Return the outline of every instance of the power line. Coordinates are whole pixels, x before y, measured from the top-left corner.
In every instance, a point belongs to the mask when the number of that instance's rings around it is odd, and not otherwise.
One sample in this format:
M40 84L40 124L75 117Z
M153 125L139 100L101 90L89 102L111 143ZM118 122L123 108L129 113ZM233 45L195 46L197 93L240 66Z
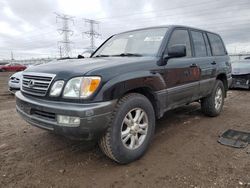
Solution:
M184 12L183 14L170 13L162 15L157 15L144 18L145 17L135 18L129 18L125 17L124 19L122 18L120 18L118 22L114 23L113 22L111 27L108 28L115 27L125 23L123 22L126 21L128 23L133 23L136 21L140 23L145 23L154 22L160 20L159 18L163 19L164 18L168 19L169 20L183 19L185 16L185 23L188 17L186 16L192 16L195 18L199 18L202 16L213 16L213 14L211 14L211 8L207 9L205 9L203 10L197 14L194 13L194 10ZM225 13L224 11L220 11L216 14L222 14L222 15L216 18L212 18L214 22L214 20L221 20L226 18L230 18L234 20L234 19L238 17L236 15L232 16L233 15L226 15L225 17ZM237 7L216 7L216 10L219 10L227 8L231 8L230 11L234 11L235 12L238 10ZM107 23L111 23L110 21ZM248 7L243 7L246 8Z
M220 22L209 24L196 25L196 23L194 26L204 27L213 29L214 30L216 26L220 26L219 27L218 29L215 30L224 31L231 31L240 30L243 28L239 28L235 27L231 28L224 27L226 23L227 24L231 24L232 22L233 21L228 21L226 22ZM39 42L43 42L44 41L44 37L42 38L38 37L40 38L37 38L37 40L32 39L34 40L31 41L26 41L22 43L22 47L27 46L31 46L31 44L39 44ZM238 20L238 18L237 21L238 22L234 24L234 26L238 26L242 25L246 27L250 27L244 23L239 22L242 21L249 21L248 17L247 19L242 19ZM221 18L216 20L224 20L224 18L230 18L228 17L223 17ZM234 21L236 21L235 18L234 17ZM140 22L139 22L137 23L142 23ZM106 28L109 26L105 27ZM176 16L178 16L177 14ZM25 44L27 45L24 45Z
M186 17L184 21L177 20L176 22L181 24L185 22L189 25L193 25L199 27L211 28L214 31L219 31L224 34L230 34L229 31L234 31L243 32L241 27L236 27L243 25L244 29L250 27L246 24L248 23L243 23L243 20L248 21L250 21L242 16L242 19L238 16L236 11L237 11L238 7L230 7L231 3L230 5L222 7L221 6L217 6L214 10L218 11L219 10L231 8L230 9L231 12L233 10L234 15L229 15L224 12L225 11L220 11L220 15L221 14L226 14L225 15L218 16L217 18L212 18L213 23L216 20L220 22L215 23L208 24L204 22L200 24L194 23L196 22L191 19L188 23L187 14L194 15L196 19L203 15L209 15L213 16L212 11L211 13L211 8L208 9L202 8L202 11L201 11L196 14L195 15L194 10L184 11L186 12L176 14L162 11L163 14L158 14L159 11L148 11L148 13L150 12L154 12L156 13L155 17L139 18L131 18L133 19L126 18L130 16L121 16L119 27L122 28L125 26L123 21L122 23L121 21L128 20L127 23L131 24L130 26L134 27L133 26L132 24L134 23L145 26L145 23L149 23L151 25L152 22L156 22L160 17L164 18L168 18L168 19L174 17L174 18L178 18L178 15L181 19L182 18ZM44 41L44 37L37 35L41 37L36 37L36 35L32 36L34 37L29 37L28 40L21 44L25 44L27 45L21 47L33 47L32 43L36 43L37 45L40 41ZM99 36L100 35L95 36L97 35L92 36L91 33L93 34L95 32L94 28L96 24L92 24L93 26L93 30L91 30L91 24L88 21L88 24L90 24L90 31L84 32L86 34L90 37L91 43L91 48L95 47L94 46L94 38ZM112 30L111 28L114 27L119 28L115 25L118 25L115 21L111 22L110 22L112 25L110 29L110 24L104 27L107 29ZM221 21L225 19L226 18L231 18L231 20L226 22L221 22ZM241 11L247 8L246 6L241 8L243 9L239 10ZM243 5L242 1L241 3L236 5ZM171 6L168 10L170 11L172 9ZM247 35L247 31L245 29L244 34L246 33ZM180 7L175 9L180 9L184 7ZM138 13L141 14L145 14L145 12L141 12L143 13ZM128 14L133 17L133 12L132 14ZM45 34L43 35L48 35L50 32ZM204 4L199 5L206 5L206 3L202 3ZM140 27L139 26L134 24L134 26ZM97 24L100 24L96 20ZM63 34L61 29L60 32ZM200 4L199 3L196 4L198 5ZM233 25L233 27L229 27ZM70 33L71 35L74 33ZM236 19L239 18L240 20ZM99 33L96 32L98 35ZM124 19L121 18L124 17ZM129 22L132 21L134 22ZM235 22L234 24L232 23ZM191 23L195 24L190 24Z
M227 24L229 26L231 26L232 21L225 21L223 22L217 22L210 24L201 24L203 25L191 24L190 21L188 25L192 26L191 25L200 27L204 27L214 29L217 25L220 29L225 29L229 31L233 28L229 28L230 29L223 27ZM39 43L44 41L44 37L48 36L52 36L47 34L49 33L44 33L44 34L43 38L42 36L35 38L32 39L30 38L25 39L25 41L21 43L23 48L24 44L39 44ZM245 19L234 17L234 21L236 21L238 22L234 24L234 26L242 25L249 26L246 23L246 21L250 22L249 18L243 18ZM227 16L226 17L222 17L215 19L212 20L223 20L227 18L232 18ZM102 26L107 29L108 28L113 28L115 25L112 24L112 27L106 26ZM156 20L148 20L148 22L154 21ZM141 21L137 23L139 24L142 23ZM136 19L135 19L136 21L138 20ZM117 25L116 28L118 28ZM235 27L233 29L235 30ZM176 16L178 16L177 14ZM143 23L145 23L144 21Z
M74 22L73 17L68 15L55 13L57 15L56 20L57 24L59 18L62 22L62 27L58 29L59 32L62 36L62 40L60 41L58 41L59 51L60 52L60 56L65 57L70 57L71 53L71 48L70 44L72 43L69 38L69 37L73 35L73 31L71 30L69 25L71 21L73 24Z
M95 38L99 37L100 35L101 37L101 34L95 31L95 25L99 25L99 22L91 19L84 19L85 23L85 24L89 24L89 30L82 33L88 35L90 39L90 50L94 51L96 49L95 44Z
M194 27L204 27L213 29L217 27L219 27L221 29L227 29L229 32L232 28L233 27L231 26L232 22L232 21L217 22L209 24L208 23L200 24L192 24L192 22L188 22L186 19L186 24L184 24L185 25L191 26ZM237 21L238 22L233 25L235 26L242 25L250 27L249 26L248 24L247 26L247 22L250 21L250 19L248 18L246 19L238 19L233 21ZM121 24L123 23L119 24L113 24L109 26L104 26L102 27L106 29L119 28L123 28L120 26L125 26ZM139 24L135 26L140 28L142 24L146 28L145 23L147 23L151 25L151 22L155 22L157 20L152 20L148 21L141 21L136 23ZM178 22L173 25L183 25L183 24L183 22ZM223 18L227 18L229 17L225 17ZM168 25L172 25L172 22L171 24ZM235 28L235 27L233 28L234 30ZM231 27L231 28L227 28L230 27ZM240 29L242 28L237 28ZM216 20L215 18L214 20ZM221 20L223 20L222 18ZM139 25L140 23L141 25ZM225 26L227 27L224 27Z
M148 19L146 20L140 21L140 23L143 22L145 23L146 21L146 23L151 22L155 22L155 18L140 18L143 19ZM170 14L172 15L168 14L163 16L161 15L159 16L158 14L157 19L160 17L164 17L168 16L168 18L172 16L176 17L174 18L178 17L178 15L175 14L176 15ZM217 10L221 8L230 8L230 6L225 6L227 7L223 6L225 7L216 7L216 11ZM208 11L207 13L211 14L211 9L208 9L209 13ZM113 22L112 26L115 27L113 26L117 27L118 26L115 26L119 24L114 24ZM213 21L219 19L217 18L213 18ZM136 21L138 21L141 19L136 18ZM202 16L205 12L203 9ZM241 2L240 4L236 4L239 5L243 5ZM150 12L155 12L157 11L147 11ZM195 16L199 16L202 14L199 14ZM233 18L234 18L235 21L235 14ZM192 12L189 12L193 14L193 10ZM238 8L236 7L231 7L234 8ZM221 16L218 18L221 19ZM135 20L133 17L133 21ZM204 4L205 3L201 4L204 5ZM198 4L197 4L195 5L200 5ZM247 8L245 7L244 7L242 8ZM161 11L159 11L156 12L160 12ZM145 14L143 13L142 13L140 14ZM232 16L229 17L232 18ZM204 25L207 26L207 25L208 24ZM106 25L105 28L107 28ZM110 28L109 25L108 28ZM186 12L185 15L186 17ZM152 20L149 19L154 19ZM222 12L221 10L220 12ZM180 16L181 16L180 14L179 17ZM225 18L224 16L223 18ZM34 41L33 39L32 41ZM200 25L199 26L200 28Z
M164 9L158 10L154 10L141 12L131 13L120 15L115 15L108 17L100 17L95 19L98 20L109 20L109 21L113 19L121 18L125 18L132 17L136 15L143 15L153 13L168 13L169 11L178 10L182 10L186 8L193 8L195 7L200 8L200 6L206 7L206 5L218 5L218 1L203 1L203 2L196 3L198 2L193 3L189 3L181 6L171 7ZM218 10L218 8L224 8L235 7L235 5L239 6L240 5L249 5L249 2L243 0L243 2L239 3L240 0L238 0L236 4L231 3L226 6L224 4L221 6L220 7L216 6L216 10ZM210 8L206 10L209 10L210 12L211 15L211 8ZM170 15L175 15L171 13L170 13ZM122 10L121 12L123 12ZM193 10L192 11L193 13Z
M210 28L211 30L215 31L226 34L230 31L238 31L242 33L243 31L246 35L248 32L247 30L243 30L242 31L243 27L238 28L235 26L244 26L245 29L249 28L249 26L244 23L239 23L241 22L236 23L233 28L229 28L221 27L221 25L224 25L224 23L229 23L227 22L221 22L217 24L207 24L203 26L206 26L206 28ZM29 41L31 42L26 42L21 44L23 45L18 48L15 48L14 49L16 49L16 50L21 48L28 47L34 47L33 42ZM42 42L44 40L40 39L42 40L36 41L34 42L35 46L41 44L38 42ZM213 25L216 26L216 25L220 26L218 29L214 27L212 27ZM0 47L0 51L2 51L6 50L6 45L4 49L1 49ZM9 48L11 49L7 49L9 50L13 49L13 48L14 47ZM47 44L47 46L49 45L50 47L50 44ZM41 48L41 46L37 46L40 48ZM198 26L201 27L201 25Z

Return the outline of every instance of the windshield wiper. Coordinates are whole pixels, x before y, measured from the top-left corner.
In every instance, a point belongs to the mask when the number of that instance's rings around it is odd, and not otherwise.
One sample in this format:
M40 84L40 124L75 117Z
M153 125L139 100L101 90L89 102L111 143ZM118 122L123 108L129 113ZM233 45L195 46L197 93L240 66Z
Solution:
M133 56L136 57L141 57L142 55L141 54L133 53L120 53L122 54L114 55L112 56L117 56L126 57L124 56L129 57Z
M96 57L118 57L116 56L125 57L141 57L142 55L141 54L133 53L120 53L122 54L112 55L103 55L105 54L101 55L103 54L95 56Z
M94 56L97 57L110 57L110 55L96 55L98 56Z

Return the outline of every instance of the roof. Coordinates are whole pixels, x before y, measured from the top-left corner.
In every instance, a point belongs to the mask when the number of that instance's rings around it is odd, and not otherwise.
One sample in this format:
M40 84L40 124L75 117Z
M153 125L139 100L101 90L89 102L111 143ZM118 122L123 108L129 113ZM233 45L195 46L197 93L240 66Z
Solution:
M182 25L159 25L161 26L156 26L141 28L136 29L132 30L130 30L123 32L117 34L120 34L130 32L144 30L148 29L161 28L169 28L171 29L178 28L182 27L180 28L186 28L196 30L203 31L211 33L218 35L219 34L210 31L198 28L188 26Z

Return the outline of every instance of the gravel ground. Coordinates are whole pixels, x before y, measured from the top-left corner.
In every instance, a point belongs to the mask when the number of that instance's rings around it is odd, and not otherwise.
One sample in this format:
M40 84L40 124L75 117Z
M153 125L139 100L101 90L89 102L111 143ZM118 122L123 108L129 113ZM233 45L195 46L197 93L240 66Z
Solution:
M250 154L246 151L250 151L250 147L243 149L236 149L224 146L217 143L218 136L224 131L230 128L246 131L250 131L250 91L230 91L221 116L214 118L205 117L201 112L198 104L193 104L168 112L161 120L157 121L156 134L149 150L144 157L137 161L128 165L119 165L105 157L94 142L82 142L72 141L67 139L29 125L19 117L15 110L15 97L7 92L7 81L10 73L0 73L0 187L236 187L250 187Z

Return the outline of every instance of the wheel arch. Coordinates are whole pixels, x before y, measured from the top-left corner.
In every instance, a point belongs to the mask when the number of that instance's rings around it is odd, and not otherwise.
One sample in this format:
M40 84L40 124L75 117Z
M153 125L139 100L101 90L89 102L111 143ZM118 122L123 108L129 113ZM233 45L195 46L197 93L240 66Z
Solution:
M96 100L109 100L118 99L118 100L128 93L139 93L143 95L147 98L148 98L152 105L155 111L156 116L159 117L159 113L162 114L162 110L163 106L165 103L161 97L160 99L157 93L157 92L162 90L166 88L166 84L163 79L161 74L157 73L152 73L149 71L137 71L135 72L127 73L114 78L106 83L105 84L98 93L97 97L96 95Z
M224 86L225 92L225 98L227 96L227 92L229 88L228 87L228 82L227 77L225 73L221 73L217 75L216 80L218 80L222 81L222 82Z
M151 103L154 109L155 113L155 115L157 118L160 117L160 106L158 102L158 100L156 96L152 90L148 87L139 87L128 91L125 93L123 94L126 95L130 93L138 93L146 97Z

